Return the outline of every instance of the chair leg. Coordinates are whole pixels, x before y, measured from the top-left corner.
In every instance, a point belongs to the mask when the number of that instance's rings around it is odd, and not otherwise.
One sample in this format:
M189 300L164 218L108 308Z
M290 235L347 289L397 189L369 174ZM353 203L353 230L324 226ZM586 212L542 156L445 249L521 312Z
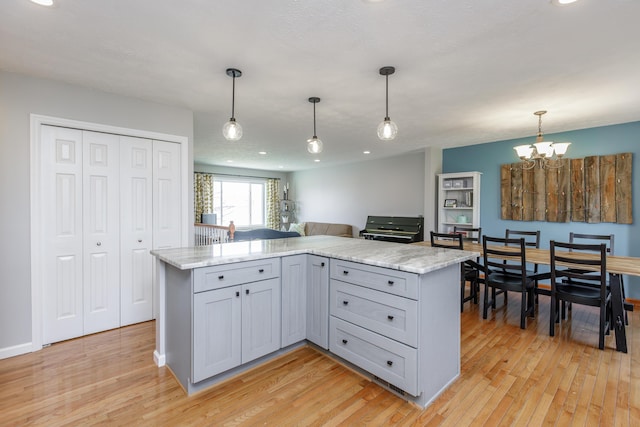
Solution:
M489 302L488 298L489 290L489 286L485 283L484 297L483 302L483 319L487 319L487 315Z
M526 318L528 311L527 296L527 292L522 290L521 295L521 311L520 328L522 329L526 329Z
M600 310L600 314L599 337L599 349L604 350L605 332L605 328L609 329L608 328L606 324L606 315L607 309L606 304L604 305L601 304Z
M557 314L557 302L554 296L552 294L551 298L550 307L549 328L549 335L553 337L555 334L556 312Z
M460 312L462 313L463 311L465 299L465 281L463 277L461 280L461 299Z

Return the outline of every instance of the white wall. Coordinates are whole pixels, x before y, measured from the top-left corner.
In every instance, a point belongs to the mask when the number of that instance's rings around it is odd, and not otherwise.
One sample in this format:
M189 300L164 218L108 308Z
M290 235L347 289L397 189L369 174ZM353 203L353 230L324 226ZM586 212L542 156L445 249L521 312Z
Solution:
M107 93L73 85L0 71L0 201L0 271L2 275L0 281L0 354L11 353L11 349L28 345L31 341L31 331L30 222L30 113L121 127L189 137L189 157L193 152L193 113L188 110ZM192 193L189 197L189 205L193 205ZM188 164L193 165L193 159L189 158Z
M354 163L340 166L293 172L290 176L291 194L297 205L297 217L300 222L312 221L349 224L353 226L355 237L364 226L368 215L389 216L413 216L424 215L425 205L425 156L423 152L414 152L390 158Z

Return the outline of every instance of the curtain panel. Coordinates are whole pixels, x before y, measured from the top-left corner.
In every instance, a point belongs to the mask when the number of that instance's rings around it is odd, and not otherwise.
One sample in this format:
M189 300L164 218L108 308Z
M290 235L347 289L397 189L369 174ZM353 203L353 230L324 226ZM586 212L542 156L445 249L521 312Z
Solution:
M201 223L202 213L213 213L213 174L196 172L194 175L194 223Z
M267 213L266 220L266 227L272 229L279 230L281 225L280 220L280 200L279 195L280 179L272 178L268 178L266 184L266 209Z

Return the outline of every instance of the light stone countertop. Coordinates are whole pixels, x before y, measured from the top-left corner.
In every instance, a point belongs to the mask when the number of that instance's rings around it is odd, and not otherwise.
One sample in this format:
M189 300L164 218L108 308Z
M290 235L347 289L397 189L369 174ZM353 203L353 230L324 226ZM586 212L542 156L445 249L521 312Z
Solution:
M309 236L280 239L243 241L194 247L152 250L151 254L171 265L182 270L246 261L305 253L378 266L412 273L423 274L478 257L479 253L450 249L434 248L416 245L331 236Z

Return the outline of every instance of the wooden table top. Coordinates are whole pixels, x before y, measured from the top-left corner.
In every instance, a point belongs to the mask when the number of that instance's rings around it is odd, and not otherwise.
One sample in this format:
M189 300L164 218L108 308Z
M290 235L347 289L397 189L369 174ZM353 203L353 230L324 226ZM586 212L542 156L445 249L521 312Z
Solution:
M607 272L627 275L640 276L640 258L636 257L616 256L607 256ZM549 249L526 247L526 259L528 263L533 263L543 265L550 265L550 253ZM464 241L463 246L464 250L475 252L482 254L483 250L482 244ZM412 243L416 245L430 246L430 241ZM581 254L584 258L588 258L589 254Z

